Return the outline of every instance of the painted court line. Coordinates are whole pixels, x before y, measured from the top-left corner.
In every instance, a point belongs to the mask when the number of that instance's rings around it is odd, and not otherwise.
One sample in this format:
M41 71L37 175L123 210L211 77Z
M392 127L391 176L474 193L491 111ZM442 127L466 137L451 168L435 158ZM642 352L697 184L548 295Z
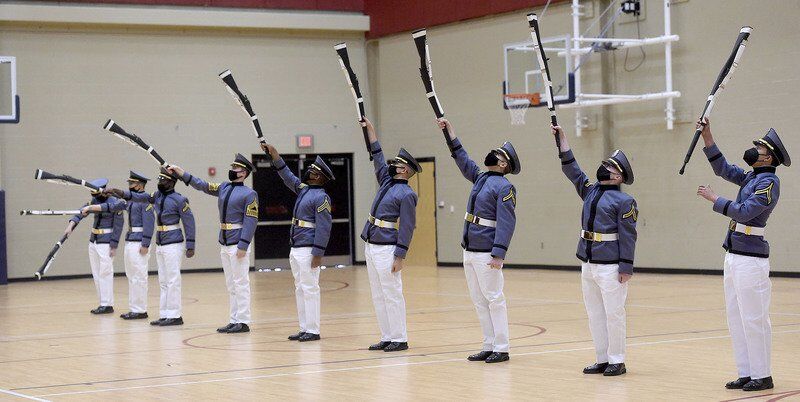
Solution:
M0 394L5 394L14 396L20 398L37 401L44 402L50 402L49 400L23 394L3 389L0 389Z
M451 359L443 359L418 362L411 362L332 369L327 369L262 375L231 378L177 382L171 383L124 387L57 393L38 395L40 397L48 397L68 395L91 394L96 393L142 389L179 386L222 382L252 380L300 375L341 372L388 368L403 366L412 366L456 362L463 362L464 358L455 358ZM628 347L653 345L729 338L729 335L688 338L627 344ZM593 346L587 347L520 353L513 354L515 357L551 354L556 353L566 353L578 351L594 350ZM774 332L772 334L799 333L800 329Z

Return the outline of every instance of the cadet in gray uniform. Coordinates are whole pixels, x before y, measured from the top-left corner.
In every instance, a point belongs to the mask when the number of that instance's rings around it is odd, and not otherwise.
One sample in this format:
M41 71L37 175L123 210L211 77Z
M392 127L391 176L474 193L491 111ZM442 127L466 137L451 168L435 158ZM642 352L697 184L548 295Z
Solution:
M262 145L262 149L268 152L279 175L289 189L297 195L293 211L292 226L290 230L290 239L291 249L289 258L295 284L295 292L300 330L297 334L291 335L288 339L302 342L320 340L320 307L319 268L329 240L332 226L332 205L323 185L335 177L330 168L320 156L305 171L302 181L294 175L272 145Z
M180 271L184 254L188 258L193 258L195 251L195 221L187 198L176 192L174 187L177 180L167 170L161 169L158 184L158 191L151 194L111 189L107 191L130 201L153 205L156 216L156 253L158 268L158 276L160 287L160 318L149 323L155 326L183 325L181 299L181 278ZM180 226L181 221L185 232L185 238Z
M726 251L724 262L724 286L728 326L731 336L739 378L726 384L726 388L756 391L774 388L771 373L771 326L769 315L771 292L769 253L769 244L764 238L767 221L771 213L777 205L780 195L780 181L776 173L776 167L781 164L790 166L791 158L775 130L771 128L764 137L753 141L754 146L744 152L743 160L754 169L748 172L737 166L729 163L715 144L711 131L710 123L706 119L702 134L705 144L704 151L716 175L741 187L735 201L718 196L710 186L700 186L696 194L712 202L714 211L731 218L723 247Z
M370 146L368 151L372 153L375 173L379 187L371 208L369 217L360 236L365 242L365 256L371 288L373 301L381 333L380 343L371 345L368 350L382 350L386 352L408 350L405 301L402 292L401 269L415 229L417 196L408 183L408 179L423 169L405 149L401 148L398 156L387 164L373 126L366 117L362 123L368 130Z
M220 229L218 241L221 246L220 253L228 291L230 307L229 324L216 330L221 333L235 333L250 332L249 325L251 321L251 296L249 275L251 243L258 221L258 201L256 192L251 188L244 185L244 181L255 170L255 166L241 154L236 154L227 175L230 181L221 183L210 183L188 173L178 166L172 165L169 169L181 177L184 183L204 193L218 197Z
M467 206L462 241L464 269L471 298L475 307L483 332L483 351L469 356L468 360L495 363L509 360L509 335L506 300L503 292L504 278L502 272L503 262L515 229L516 219L515 214L516 190L504 175L520 173L521 167L520 161L514 148L509 141L489 152L484 161L487 171L482 173L479 167L468 155L447 119L441 118L437 122L441 129L447 129L451 136L451 155L465 178L473 184Z
M625 303L627 296L628 282L633 273L634 254L637 237L636 226L638 211L635 200L629 195L621 191L620 184L633 184L634 176L630 163L622 151L617 150L598 167L596 174L597 182L592 182L580 168L576 161L561 127L553 126L553 133L560 136L560 156L563 172L573 184L583 202L580 237L576 256L582 261L582 291L596 353L596 363L583 369L584 374L602 374L606 376L622 375L627 371L624 363L625 353L626 321Z
M71 233L75 226L86 216L90 213L95 213L93 225L91 231L88 248L91 270L99 300L99 306L91 311L92 314L106 314L113 313L113 261L124 224L124 219L122 212L126 206L125 202L101 192L92 192L92 200L81 209L82 213L71 218L64 233ZM103 189L108 183L108 179L102 178L90 182L94 185Z
M147 309L148 279L148 263L150 256L150 246L155 224L155 217L153 211L153 204L127 203L129 229L126 234L125 253L124 258L125 270L129 285L129 312L121 315L123 319L127 320L148 318ZM144 193L145 184L150 180L144 176L131 170L128 182L130 192Z

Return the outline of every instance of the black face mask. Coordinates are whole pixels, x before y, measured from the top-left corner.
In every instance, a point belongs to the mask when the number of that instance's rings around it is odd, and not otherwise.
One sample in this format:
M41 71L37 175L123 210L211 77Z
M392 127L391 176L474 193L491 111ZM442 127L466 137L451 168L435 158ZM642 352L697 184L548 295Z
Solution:
M389 173L392 178L398 174L398 166L394 165L389 165L388 168Z
M100 203L105 202L108 198L107 196L101 195L96 195L95 197Z
M600 165L597 170L596 175L597 180L602 182L603 181L611 180L611 172L607 169L605 165Z
M312 178L311 176L312 170L313 169L309 168L305 170L302 177L302 181L308 183Z
M234 181L238 179L238 172L233 170L229 170L228 173L228 177L229 181Z
M743 159L749 166L752 166L758 161L759 157L759 153L757 148L753 147L753 148L748 149L744 152Z
M159 182L157 186L158 190L163 193L168 191L172 190L174 186L171 184L170 184Z
M490 151L485 158L484 163L485 166L495 166L498 164L499 160L498 156L496 155L494 151Z

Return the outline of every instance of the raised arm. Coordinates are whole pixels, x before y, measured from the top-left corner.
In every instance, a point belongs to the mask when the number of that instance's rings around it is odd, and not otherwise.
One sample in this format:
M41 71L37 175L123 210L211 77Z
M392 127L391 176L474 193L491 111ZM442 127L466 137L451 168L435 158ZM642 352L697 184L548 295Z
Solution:
M367 128L369 143L369 151L373 158L373 163L377 181L380 183L391 178L388 173L388 168L375 130L370 120L365 117L363 122L361 124Z
M314 242L312 250L312 255L318 257L322 257L325 253L330 237L332 225L332 208L330 200L326 193L320 196L315 204L316 209L315 214L315 229Z
M619 254L619 273L631 275L633 272L634 254L637 237L637 233L636 226L638 218L638 209L635 201L631 198L623 202L617 216L617 222Z
M179 207L180 209L180 218L182 222L184 227L186 247L187 250L195 250L195 220L191 209L189 203L188 199L184 197Z
M289 169L277 150L273 145L261 143L262 150L270 157L273 162L273 166L277 171L286 186L296 194L300 191L301 180Z
M580 168L569 145L563 130L560 126L551 126L554 135L558 135L560 138L560 150L559 157L561 161L562 171L565 175L573 184L577 192L581 199L585 198L587 191L592 185L587 175Z
M741 168L733 164L729 164L715 143L711 131L711 126L710 121L706 119L702 128L701 134L704 141L704 146L703 150L716 175L728 181L737 185L741 185L746 177L745 171ZM698 120L696 128L702 127Z
M245 199L246 205L244 217L243 216L242 228L240 232L240 239L237 248L241 250L247 250L251 243L255 233L258 221L259 214L258 209L258 198L256 192L254 191L247 195Z
M713 204L713 210L726 216L738 222L746 222L755 218L767 209L773 202L777 202L780 192L779 183L775 177L758 180L760 181L756 183L755 192L741 202L736 202L719 196Z
M155 217L152 205L148 205L142 209L142 225L143 223L142 236L141 247L145 248L149 248L151 241L155 225Z
M516 195L516 191L513 185L507 183L501 190L497 199L496 212L496 220L497 224L495 234L491 255L496 258L505 259L506 253L510 244L515 229L516 219L515 215Z
M450 149L451 155L454 159L463 176L469 181L474 183L480 173L480 167L470 158L457 137L455 135L451 124L446 118L438 118L437 123L442 130L447 129L447 131L450 136L452 146Z
M123 199L133 202L151 204L155 202L155 193L149 194L142 192L132 192L128 190L119 190L113 189L113 194L121 194Z
M79 213L79 214L74 215L69 221L73 223L72 228L74 229L75 226L83 219L84 215ZM82 206L80 210L83 211L83 209L88 207L91 204L87 203ZM71 229L67 228L71 231Z
M213 196L218 196L219 194L220 183L207 182L200 178L192 175L180 167L172 164L168 169L172 173L177 174L186 185L192 187L197 190Z
M394 255L399 258L405 258L412 239L414 230L416 225L416 216L417 194L410 192L401 199L399 221L398 237L395 249Z

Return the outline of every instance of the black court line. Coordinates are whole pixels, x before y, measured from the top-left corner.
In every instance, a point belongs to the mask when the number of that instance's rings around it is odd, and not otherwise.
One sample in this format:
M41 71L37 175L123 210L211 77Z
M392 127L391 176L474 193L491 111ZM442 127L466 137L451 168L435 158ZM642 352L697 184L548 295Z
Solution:
M236 373L276 369L327 365L391 359L417 357L424 357L460 353L472 353L475 349L464 350L411 354L406 354L377 357L326 361L311 363L288 364L242 369L220 370L179 374L142 377L73 383L57 384L42 386L9 388L13 391L56 388L61 387L104 384L147 380L167 378L186 377L215 374ZM627 337L627 339L633 339L673 335L681 335L728 331L728 328L697 331L687 331L642 335ZM565 345L570 344L592 342L591 338L582 340L566 341L514 346L514 348ZM779 327L800 325L800 323L776 325L772 327ZM385 354L387 352L375 352Z

